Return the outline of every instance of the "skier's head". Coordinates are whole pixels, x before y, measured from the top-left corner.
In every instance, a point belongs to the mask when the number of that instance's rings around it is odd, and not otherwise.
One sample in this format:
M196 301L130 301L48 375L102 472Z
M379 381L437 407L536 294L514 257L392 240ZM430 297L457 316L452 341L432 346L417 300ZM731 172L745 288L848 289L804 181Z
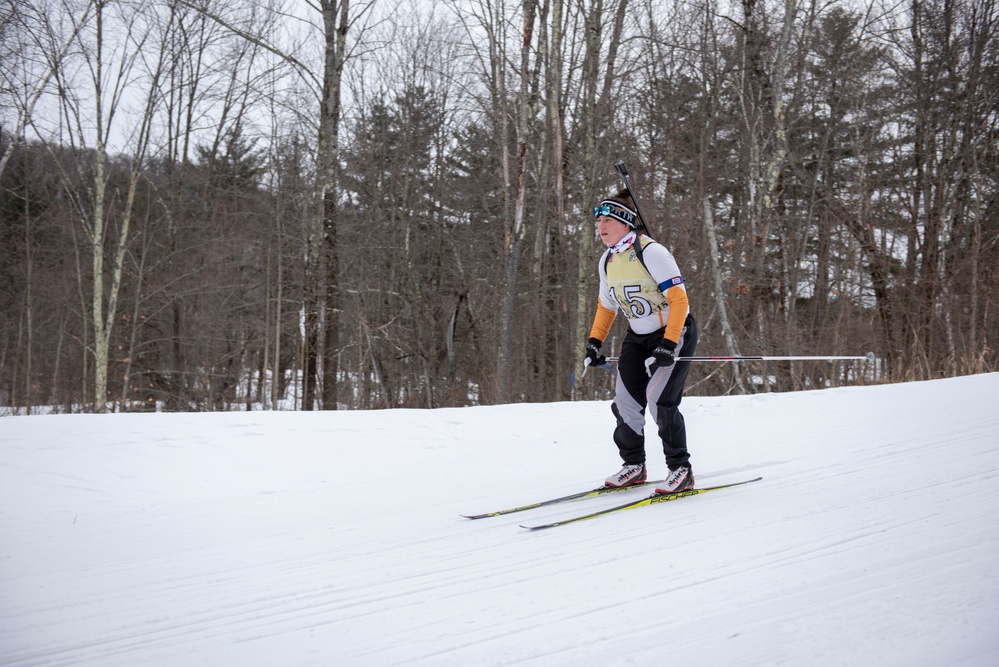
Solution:
M606 216L612 218L633 229L638 229L639 223L637 209L631 196L627 189L621 189L611 197L600 202L593 210L596 218Z
M638 228L638 217L631 199L626 190L621 190L609 199L605 199L593 208L597 223L597 232L602 242L609 247L615 246L631 232Z

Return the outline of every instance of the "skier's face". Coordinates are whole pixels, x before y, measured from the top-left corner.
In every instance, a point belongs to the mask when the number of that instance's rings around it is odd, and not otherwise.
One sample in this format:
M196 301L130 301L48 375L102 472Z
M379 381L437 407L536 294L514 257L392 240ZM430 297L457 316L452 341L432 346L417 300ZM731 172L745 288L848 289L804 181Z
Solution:
M597 217L597 230L602 242L609 247L616 245L631 229L629 226L609 216L602 215Z

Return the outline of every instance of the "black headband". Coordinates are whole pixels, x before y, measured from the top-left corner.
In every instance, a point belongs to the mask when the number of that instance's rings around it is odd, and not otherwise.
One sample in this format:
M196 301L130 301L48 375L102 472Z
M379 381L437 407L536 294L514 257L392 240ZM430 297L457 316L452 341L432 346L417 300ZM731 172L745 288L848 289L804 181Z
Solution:
M611 217L634 229L637 228L637 212L616 200L604 200L594 208L594 217L605 216Z

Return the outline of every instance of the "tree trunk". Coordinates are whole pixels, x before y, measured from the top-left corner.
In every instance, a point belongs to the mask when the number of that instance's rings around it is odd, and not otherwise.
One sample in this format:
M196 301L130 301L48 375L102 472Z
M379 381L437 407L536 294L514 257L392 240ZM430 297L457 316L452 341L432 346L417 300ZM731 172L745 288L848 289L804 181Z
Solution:
M536 104L536 98L532 94L531 76L530 59L537 0L523 0L523 37L520 66L520 88L517 125L518 145L516 193L512 224L506 237L504 246L505 286L501 307L501 333L497 363L499 403L509 403L512 397L513 356L515 333L515 308L518 289L517 278L521 248L525 234L524 219L526 199L526 173L530 128L529 124Z
M712 278L715 306L718 313L723 337L725 341L727 354L733 356L738 354L735 338L728 316L726 293L721 266L720 251L714 227L714 218L709 200L705 197L702 202L703 210L702 220L708 242L711 274ZM739 394L745 394L747 390L738 371L733 373Z

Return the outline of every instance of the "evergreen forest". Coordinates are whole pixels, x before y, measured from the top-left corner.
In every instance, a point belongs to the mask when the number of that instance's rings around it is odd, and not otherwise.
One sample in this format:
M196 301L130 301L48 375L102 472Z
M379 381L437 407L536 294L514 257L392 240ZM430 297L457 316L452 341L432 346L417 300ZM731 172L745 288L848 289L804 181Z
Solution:
M652 236L670 249L681 267L700 332L699 355L863 355L873 350L877 361L694 363L687 394L722 395L928 379L999 370L999 1L633 0L2 0L0 18L0 410L9 413L418 408L607 398L613 386L610 374L582 368L583 352L596 305L598 256L592 207L622 186L614 165L623 160ZM620 315L603 352L615 355L625 329Z

